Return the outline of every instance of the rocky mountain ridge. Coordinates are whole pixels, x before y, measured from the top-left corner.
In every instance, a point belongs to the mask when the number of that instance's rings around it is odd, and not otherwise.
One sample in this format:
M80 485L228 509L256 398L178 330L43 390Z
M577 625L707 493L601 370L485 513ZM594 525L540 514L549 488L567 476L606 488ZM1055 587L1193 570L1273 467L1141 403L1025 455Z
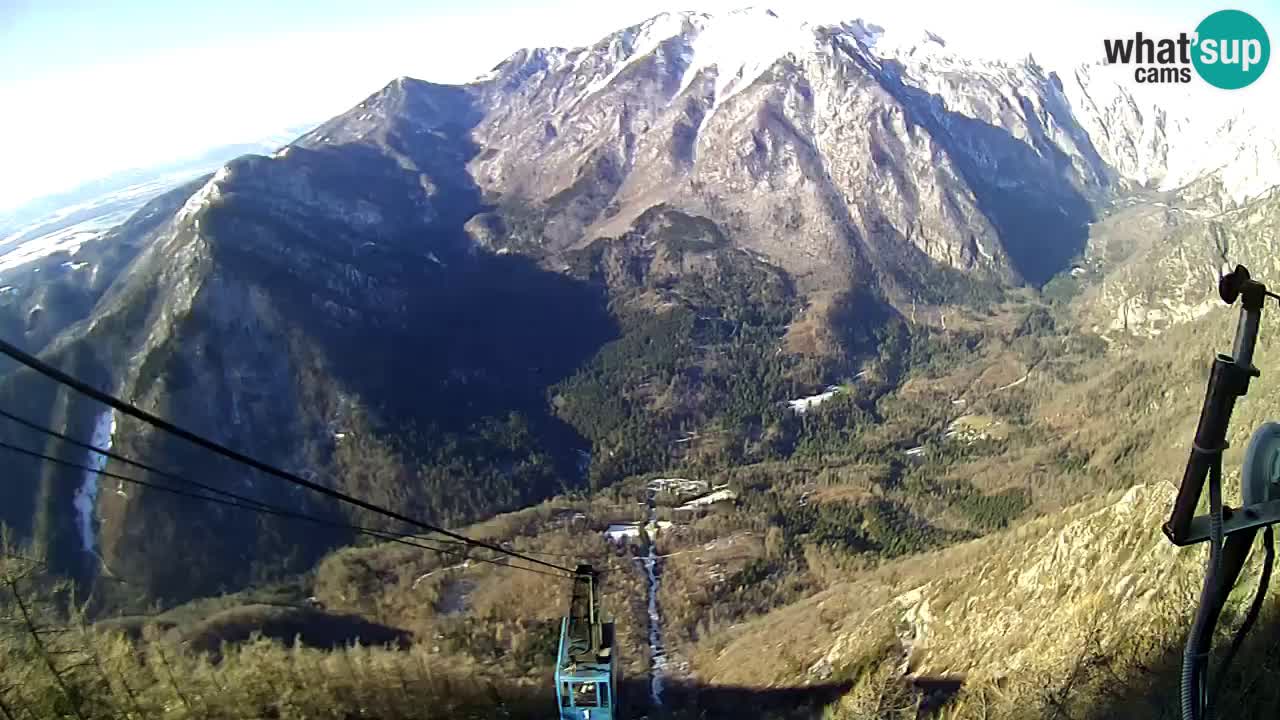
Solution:
M899 41L873 24L798 25L765 10L718 15L666 13L583 48L522 50L468 86L449 86L402 78L273 155L240 157L200 184L170 194L115 232L127 254L101 272L93 293L53 312L28 290L0 297L6 320L32 347L147 409L240 449L411 511L467 518L516 505L587 481L572 468L592 437L597 464L619 463L606 477L652 465L624 463L639 442L668 443L694 423L725 423L712 399L729 389L744 395L722 457L767 446L770 413L796 389L823 387L866 357L908 306L962 304L1021 284L1042 285L1096 250L1089 226L1112 198L1146 184L1196 177L1182 192L1223 207L1249 195L1216 158L1199 172L1175 171L1183 137L1116 86L1103 95L1087 72L1065 80L1033 62L986 61L953 53L936 35ZM130 527L156 521L149 534L175 537L184 524L162 520L170 502L142 494L99 497L103 558L115 571L143 575L142 586L195 588L206 569L156 560L156 542ZM227 468L205 467L190 450L121 421L119 447L289 504L301 500ZM0 397L30 416L87 437L96 413L18 372L0 382ZM33 467L42 489L13 492L20 524L74 556L79 544L62 529L29 521L70 505L68 483ZM204 537L236 563L295 546L291 529L243 527L262 547L218 539L211 521ZM1116 257L1141 270L1170 246L1129 244ZM1226 211L1234 223L1263 222L1249 214L1267 199ZM1104 308L1136 292L1114 284L1100 291ZM601 407L619 412L607 429L583 425ZM653 337L699 353L642 355L654 348ZM1140 212L1162 228L1174 224L1145 199ZM1203 273L1187 264L1187 282L1199 284ZM575 421L564 408L587 408Z

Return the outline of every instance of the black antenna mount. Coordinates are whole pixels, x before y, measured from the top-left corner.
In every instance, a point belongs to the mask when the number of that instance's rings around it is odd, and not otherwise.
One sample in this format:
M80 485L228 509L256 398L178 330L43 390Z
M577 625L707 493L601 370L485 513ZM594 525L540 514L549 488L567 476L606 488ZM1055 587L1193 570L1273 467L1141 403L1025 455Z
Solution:
M1209 540L1209 558L1201 599L1184 653L1180 698L1183 720L1213 720L1215 687L1210 688L1209 667L1210 650L1223 608L1251 550L1258 530L1264 528L1265 565L1255 601L1219 669L1223 677L1245 634L1256 619L1270 578L1273 557L1273 525L1280 521L1280 429L1280 424L1269 423L1256 431L1247 449L1242 477L1242 507L1233 509L1222 502L1222 456L1227 447L1228 425L1237 399L1247 394L1251 379L1261 376L1253 361L1263 304L1267 297L1276 297L1262 283L1252 279L1246 267L1238 264L1233 271L1219 277L1218 292L1227 305L1240 301L1241 307L1231 356L1219 353L1214 361L1193 443L1172 513L1162 529L1173 543L1184 546ZM1195 515L1206 481L1209 487L1209 514Z
M1173 511L1163 528L1167 537L1176 545L1188 545L1209 540L1210 516L1194 515L1212 464L1220 462L1220 452L1225 449L1228 426L1237 399L1247 394L1251 379L1260 376L1260 371L1252 364L1263 304L1267 296L1275 297L1263 283L1253 280L1245 267L1238 265L1233 271L1221 277L1218 284L1219 293L1224 302L1231 304L1242 301L1232 355L1218 354L1214 361L1193 444ZM1223 507L1223 535L1257 528L1280 521L1280 498L1239 509Z

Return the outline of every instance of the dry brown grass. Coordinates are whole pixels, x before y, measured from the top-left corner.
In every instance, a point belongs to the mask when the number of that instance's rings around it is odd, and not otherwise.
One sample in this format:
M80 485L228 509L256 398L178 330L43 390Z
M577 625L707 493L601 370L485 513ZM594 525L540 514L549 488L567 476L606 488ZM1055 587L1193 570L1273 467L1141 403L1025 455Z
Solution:
M824 659L833 673L857 680L853 691L829 712L833 718L890 717L913 698L901 695L901 664L925 674L963 673L968 685L946 712L953 718L1044 716L1083 718L1104 699L1104 672L1129 679L1178 633L1191 602L1195 556L1170 552L1156 532L1168 500L1162 478L1176 479L1185 454L1211 349L1230 344L1226 331L1197 336L1190 328L1128 356L1083 363L1083 380L1068 382L1041 368L1022 386L991 393L1026 372L1009 347L993 339L972 361L941 378L915 378L883 406L890 421L867 432L873 440L899 441L915 433L936 432L962 412L998 418L1011 433L1003 447L926 469L940 479L970 484L985 494L1021 486L1030 489L1034 513L1054 513L980 540L899 560L871 563L807 544L791 566L756 584L733 580L755 560L770 557L768 519L742 511L712 512L657 541L665 558L661 601L669 646L704 682L764 686L814 681ZM421 640L408 652L370 651L358 678L376 689L392 682L403 657L540 683L542 669L520 658L537 657L546 627L564 610L565 590L546 578L473 561L470 565L411 548L388 544L335 552L316 573L315 591L332 610L355 613L413 633ZM598 534L608 522L635 519L640 482L594 501L561 499L466 528L467 533L567 563L589 559L605 569L605 600L619 623L627 675L640 678L646 670L643 578L634 559L607 546ZM913 511L946 528L965 529L970 522L938 498L910 498L889 484L887 467L828 457L820 461L771 462L717 473L712 479L775 489L793 500L807 492L811 503L854 502L878 494L904 501ZM1228 464L1238 463L1248 426L1280 403L1274 384L1258 384L1239 411ZM334 657L252 642L261 657L323 678ZM1150 481L1123 517L1123 490L1138 480ZM1017 420L997 400L1022 399L1031 411ZM337 707L351 707L354 686L344 698L305 689ZM821 339L802 319L792 329L802 343ZM195 658L178 660L185 672L204 673ZM243 667L272 672L246 654ZM1267 339L1265 326L1261 357L1280 346ZM1081 658L1090 659L1088 673L1072 675ZM975 399L961 409L949 403L961 395ZM268 702L246 690L244 704ZM209 706L200 712L214 718L224 711ZM1102 619L1125 631L1104 631Z
M876 495L876 484L869 482L853 484L843 484L821 485L815 486L815 489L807 494L808 501L815 503L859 503Z
M441 556L419 549L389 543L338 551L327 558L316 572L316 595L331 609L358 613L410 632L448 656L496 664L515 676L541 672L551 662L549 634L567 610L569 582L544 575L520 571L516 566L545 570L520 559L502 559L487 551L474 551L468 559ZM629 556L607 544L600 531L624 512L612 498L603 497L596 501L560 501L497 517L464 530L470 536L505 545L551 563L571 567L586 561L602 572L605 610L615 618L625 666L634 673L647 667L644 643L643 613L636 612L636 602L643 603L644 587ZM499 560L497 566L481 559Z
M837 292L816 292L810 296L805 306L788 328L783 340L783 346L787 352L796 355L816 357L829 356L837 352L839 345L830 328L830 315L838 296Z

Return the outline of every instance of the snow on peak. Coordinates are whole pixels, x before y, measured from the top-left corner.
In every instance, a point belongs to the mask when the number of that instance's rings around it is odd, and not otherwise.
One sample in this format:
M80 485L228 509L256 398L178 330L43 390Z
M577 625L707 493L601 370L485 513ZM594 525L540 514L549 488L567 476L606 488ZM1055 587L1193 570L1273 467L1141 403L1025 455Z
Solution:
M714 104L753 84L768 68L789 53L801 54L813 51L816 41L815 26L786 19L772 9L751 7L716 15L698 12L662 13L644 22L616 33L592 48L595 53L604 55L613 61L607 72L598 74L575 99L574 103L608 86L632 64L650 56L667 42L676 41L684 70L677 94L683 93L703 71L713 71L715 78Z
M1280 128L1268 120L1272 116L1261 96L1224 94L1207 85L1150 86L1134 83L1122 67L1088 63L1062 75L1064 94L1080 121L1109 162L1123 177L1170 192L1211 174L1219 177L1225 196L1238 205L1259 195L1280 181Z
M561 47L538 47L536 48L523 48L514 52L487 72L474 77L469 83L482 83L494 80L505 75L513 74L518 81L559 66L565 62L566 56L572 51Z
M925 28L888 32L882 27L860 19L831 25L804 20L766 8L748 7L719 14L696 12L665 12L610 36L590 49L594 55L607 57L606 69L598 72L574 99L574 103L608 86L631 65L651 55L665 44L674 41L684 68L677 95L684 93L704 72L714 76L713 109L729 97L750 86L781 59L790 55L800 60L819 51L819 38L822 32L831 30L848 34L877 55L917 61L937 55L949 58L955 54L941 36Z
M587 85L582 98L606 87L632 63L648 56L666 41L698 29L699 25L695 20L704 20L708 17L689 13L677 13L665 12L637 25L616 33L609 38L602 50L615 61L611 71L595 78Z
M221 197L221 184L231 177L231 171L229 166L222 166L208 182L195 193L190 196L176 215L176 223L182 223L207 206Z
M852 37L878 57L917 61L938 58L950 61L971 61L981 55L970 51L958 52L955 46L929 28L921 26L910 27L905 25L897 26L891 29L861 19L842 23L833 27Z
M749 8L711 19L689 43L687 58L688 62L678 93L684 91L703 70L715 70L715 104L719 104L735 93L749 86L780 59L789 54L801 55L814 52L816 41L814 28L807 23L799 23L782 18L772 10Z

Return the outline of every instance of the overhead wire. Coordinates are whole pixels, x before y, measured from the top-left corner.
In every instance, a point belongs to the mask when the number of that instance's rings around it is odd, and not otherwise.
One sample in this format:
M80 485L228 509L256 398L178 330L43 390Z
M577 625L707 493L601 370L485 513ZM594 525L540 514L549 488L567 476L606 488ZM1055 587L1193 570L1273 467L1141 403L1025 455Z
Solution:
M0 441L0 449L81 471L94 473L100 476L174 495L225 506L234 507L262 514L297 520L335 528L352 530L360 534L388 541L450 555L461 556L465 559L562 579L572 579L569 575L516 565L487 558L465 556L464 551L437 547L407 536L324 519L302 513L286 510L255 501L250 503L228 498L205 495L122 475L55 457L5 442Z
M14 360L51 379L122 413L219 455L287 482L354 506L463 543L524 560L531 563L557 571L574 575L576 570L508 550L488 542L476 540L333 489L256 459L178 426L111 395L101 391L18 348L0 338L0 352Z
M97 447L91 444L76 439L68 434L46 427L0 408L0 416L34 431L60 440L74 446L109 458L165 478L177 481L200 489L247 503L265 506L265 503L216 487L178 476L143 462L126 457L110 449Z
M240 494L177 475L149 464L125 456L111 449L101 448L77 439L66 433L49 428L8 411L0 406L0 417L47 436L52 437L84 450L98 454L169 480L191 486L244 503L267 507L273 507L265 503ZM389 536L406 537L417 537L417 534L377 530L353 524L338 524L343 528L363 533L367 531L379 532ZM523 554L574 559L583 555L530 550L525 549L517 551ZM470 547L468 543L439 539L432 540L438 545Z
M444 548L426 544L413 535L383 531L351 524L328 520L303 513L286 510L256 501L246 502L236 499L226 499L199 494L122 475L61 459L0 441L0 449L6 450L81 471L93 473L128 483L178 496L285 518L303 521L334 528L351 530L362 535L476 561L495 565L565 579L569 579L567 575L502 562L486 558L466 556L463 551Z

